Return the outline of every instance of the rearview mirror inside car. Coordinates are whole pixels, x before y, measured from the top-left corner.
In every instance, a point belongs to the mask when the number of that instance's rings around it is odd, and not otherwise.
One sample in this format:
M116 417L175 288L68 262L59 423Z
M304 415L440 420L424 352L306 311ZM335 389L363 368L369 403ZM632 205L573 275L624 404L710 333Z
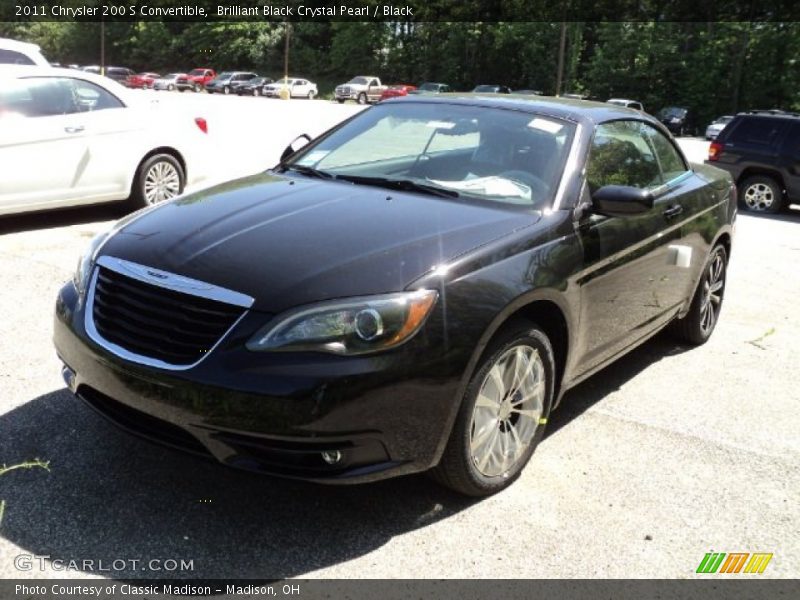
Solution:
M645 189L630 186L614 185L606 185L595 191L592 196L593 211L608 216L630 216L644 213L653 208L654 198L652 191Z
M307 145L311 140L310 136L306 134L302 134L296 138L286 147L282 153L280 159L282 163L284 161L293 154L297 152Z

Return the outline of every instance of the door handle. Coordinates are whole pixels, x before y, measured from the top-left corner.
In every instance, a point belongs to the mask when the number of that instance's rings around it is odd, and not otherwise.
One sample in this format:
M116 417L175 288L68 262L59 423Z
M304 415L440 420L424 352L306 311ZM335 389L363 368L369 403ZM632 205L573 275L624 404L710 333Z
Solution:
M66 126L64 129L65 132L70 133L79 133L85 130L85 126L81 125L77 126Z
M664 210L663 214L665 218L670 219L676 217L682 213L684 209L681 205L676 205L671 206Z

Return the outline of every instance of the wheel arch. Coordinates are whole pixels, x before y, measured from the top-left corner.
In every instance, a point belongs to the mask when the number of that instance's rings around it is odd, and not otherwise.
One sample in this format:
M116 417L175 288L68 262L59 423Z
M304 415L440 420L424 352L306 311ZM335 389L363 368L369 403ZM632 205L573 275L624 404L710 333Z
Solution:
M136 177L144 163L152 157L159 154L166 154L171 156L176 159L179 163L183 172L185 186L189 179L186 160L180 151L171 146L160 146L151 150L144 155L138 163L130 182L129 188L132 188L136 180Z
M567 300L561 292L551 289L538 289L514 299L499 313L485 329L474 349L458 385L452 409L435 455L434 465L439 462L452 431L459 410L471 378L493 339L514 323L523 320L536 324L547 335L553 349L556 369L552 409L557 408L563 392L562 385L569 361L569 352L574 346L574 321Z
M779 170L771 169L767 167L761 167L751 166L744 169L740 174L736 182L737 186L744 182L747 179L754 176L764 176L775 180L780 185L782 193L786 195L786 187L784 179Z

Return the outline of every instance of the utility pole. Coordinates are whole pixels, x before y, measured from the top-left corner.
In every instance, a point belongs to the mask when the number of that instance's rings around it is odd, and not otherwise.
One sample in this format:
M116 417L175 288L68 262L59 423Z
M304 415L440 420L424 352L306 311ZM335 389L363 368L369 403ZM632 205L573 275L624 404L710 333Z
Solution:
M105 24L104 19L101 18L100 27L100 74L105 76Z
M556 90L555 95L558 96L561 94L561 90L563 75L565 51L566 39L566 22L562 22L561 27L557 71Z
M290 25L288 21L285 21L285 35L284 58L284 82L281 94L283 99L291 99L291 91L288 86L289 58Z

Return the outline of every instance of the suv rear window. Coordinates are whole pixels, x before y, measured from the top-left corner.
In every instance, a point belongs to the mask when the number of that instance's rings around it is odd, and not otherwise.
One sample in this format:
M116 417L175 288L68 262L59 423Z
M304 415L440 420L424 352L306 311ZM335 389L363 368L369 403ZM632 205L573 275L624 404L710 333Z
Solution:
M728 136L727 141L731 141L739 143L766 145L772 145L788 123L783 120L771 118L759 117L744 117Z

